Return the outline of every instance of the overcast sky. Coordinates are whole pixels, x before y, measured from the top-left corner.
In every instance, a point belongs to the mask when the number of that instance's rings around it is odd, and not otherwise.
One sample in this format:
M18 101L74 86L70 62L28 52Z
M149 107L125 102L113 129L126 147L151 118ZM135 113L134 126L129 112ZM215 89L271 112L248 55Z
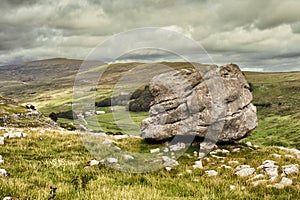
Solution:
M79 0L75 1L61 0L1 0L0 7L0 63L4 64L56 57L60 57L84 59L95 46L115 34L136 28L149 27L162 27L179 32L192 39L204 47L216 64L237 63L245 70L264 71L283 71L300 70L300 0L294 0L181 0L155 0L151 1L135 0ZM136 59L155 60L167 60L172 61L172 57L156 52L150 55L140 53L129 56L132 60ZM173 39L170 43L177 44ZM178 43L177 46L184 45Z

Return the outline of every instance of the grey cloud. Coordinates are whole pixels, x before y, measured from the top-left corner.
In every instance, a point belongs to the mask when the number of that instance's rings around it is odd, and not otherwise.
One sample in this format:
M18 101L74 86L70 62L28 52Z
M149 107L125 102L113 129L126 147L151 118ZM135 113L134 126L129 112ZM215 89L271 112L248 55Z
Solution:
M294 62L294 66L298 67L300 47L300 21L299 17L300 2L293 0L280 1L276 0L245 0L241 1L231 0L222 1L218 0L203 1L189 0L165 0L145 1L135 0L127 1L105 0L100 1L94 0L71 1L29 0L25 1L19 0L3 0L0 9L1 16L0 21L0 63L52 57L70 57L83 58L99 43L114 34L134 28L152 26L167 27L187 35L203 46L217 62L240 62L248 68L259 66L269 70L277 66L283 70L292 68L282 64L288 57ZM162 53L156 54L132 55L131 59L174 59ZM160 41L169 42L178 48L187 48L178 41ZM193 48L185 50L193 52Z

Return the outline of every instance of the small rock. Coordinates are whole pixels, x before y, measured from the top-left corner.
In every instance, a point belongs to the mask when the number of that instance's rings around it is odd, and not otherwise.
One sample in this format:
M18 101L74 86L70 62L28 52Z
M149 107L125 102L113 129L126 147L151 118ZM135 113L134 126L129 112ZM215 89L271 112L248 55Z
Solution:
M235 164L239 164L239 161L233 160L232 161L228 161L228 164L232 165Z
M278 167L273 167L271 168L265 168L265 170L266 174L270 176L271 177L277 177L278 175Z
M279 154L274 153L274 154L271 155L277 158L283 157Z
M110 144L115 143L115 141L110 139L106 139L101 143L104 144Z
M252 143L249 141L245 143L248 147L252 147Z
M240 148L235 148L231 151L234 152L240 152Z
M264 180L259 180L252 182L253 186L258 186L259 185L267 182L267 180L262 179Z
M171 171L172 168L170 167L166 167L164 168L168 171Z
M280 183L276 183L275 185L274 183L274 187L278 189L283 189L284 187L284 185Z
M108 163L113 164L117 163L119 161L115 158L108 158L106 159Z
M0 156L0 164L3 164L4 162L4 161L1 155Z
M95 160L91 160L90 162L90 166L98 165L100 162L101 161Z
M13 198L11 197L4 197L3 200L13 200Z
M218 174L218 172L214 170L206 170L205 172L208 177L215 176L219 175Z
M222 153L225 154L226 154L230 153L230 151L225 149L222 149Z
M186 143L176 143L178 144L170 145L169 147L170 151L178 151L184 149L186 147L185 144Z
M210 155L214 158L221 159L225 159L225 157L213 155Z
M155 148L157 149L152 149L151 148L150 153L159 153L160 152L160 148Z
M169 148L164 148L163 151L164 152L166 153L169 152Z
M135 158L133 156L126 154L123 156L125 160L133 160Z
M291 179L284 177L283 177L280 182L282 184L285 186L290 185L292 185L293 181Z
M289 175L289 174L298 173L299 169L297 164L290 164L292 165L288 165L282 166L282 170L284 174Z
M191 155L187 153L186 155L188 158L192 158L192 156Z
M253 145L253 148L258 149L260 147L257 145Z
M129 137L128 135L114 135L114 137L113 135L114 139L118 140L130 138Z
M240 177L244 177L252 175L255 171L255 169L254 168L246 167L244 168L243 168L237 171L235 174Z
M262 174L258 174L256 175L251 179L249 180L252 180L264 178L264 175Z
M206 157L204 159L208 162L210 162L210 158Z
M191 174L192 172L192 170L188 170L190 169L186 170L187 173Z
M163 164L165 167L175 167L179 165L179 163L177 161L166 156L162 156Z
M0 169L0 177L4 177L7 176L7 171L4 169Z
M18 138L27 137L27 134L23 132L14 132L12 133L4 134L4 138L6 136L8 138Z
M246 188L247 187L243 186L242 185L241 190L245 190Z
M193 165L193 168L196 169L202 169L203 167L202 160L197 160L199 161L195 161L195 165Z
M0 145L4 145L4 137L0 137Z
M193 153L196 158L198 156L198 152L196 151L193 152Z
M232 185L230 185L230 190L232 191L236 189L236 186Z

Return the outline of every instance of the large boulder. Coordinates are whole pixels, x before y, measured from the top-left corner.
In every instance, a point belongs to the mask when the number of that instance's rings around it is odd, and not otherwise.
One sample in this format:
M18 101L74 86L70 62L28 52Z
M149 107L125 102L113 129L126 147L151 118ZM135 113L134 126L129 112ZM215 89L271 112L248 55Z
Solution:
M256 107L251 104L252 96L249 85L244 76L237 65L233 64L219 67L214 65L206 67L200 70L190 69L182 69L178 71L171 71L154 77L151 81L149 87L150 91L154 98L150 106L150 117L143 120L141 124L141 136L147 140L158 141L171 139L177 135L191 135L203 138L210 137L220 142L232 142L248 136L257 125Z

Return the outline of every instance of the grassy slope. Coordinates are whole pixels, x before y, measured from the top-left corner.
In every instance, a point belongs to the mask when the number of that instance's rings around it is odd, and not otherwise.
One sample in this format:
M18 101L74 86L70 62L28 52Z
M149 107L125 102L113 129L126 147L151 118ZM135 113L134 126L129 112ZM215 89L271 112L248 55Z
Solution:
M193 170L191 174L185 171L191 169L196 157L188 158L186 152L179 160L180 166L169 172L163 170L141 174L123 173L102 165L89 167L87 162L93 158L84 147L78 135L74 134L62 134L58 131L48 130L41 134L39 129L35 130L24 129L29 134L28 138L7 140L5 145L1 147L0 152L6 162L0 166L7 170L10 176L0 179L0 198L10 195L22 199L48 199L52 196L50 186L57 187L55 199L168 199L252 199L296 199L300 196L299 184L280 189L268 188L264 186L255 187L245 178L236 178L233 169L217 169L223 163L212 157L210 162L204 162L204 169ZM276 158L271 156L272 153L285 154L281 151L273 148L267 148L252 150L247 146L238 145L243 151L229 154L225 160L225 165L231 160L237 160L242 164L249 164L254 167L258 167L265 159L274 159L280 166L292 163L300 163L293 158ZM122 140L116 144L122 148L126 146L127 150L133 152L148 152L154 146L150 146L138 139ZM220 174L216 177L207 177L203 171L214 168ZM300 174L288 176L296 182L300 180ZM189 148L187 153L192 155L194 150L198 150L198 145ZM234 185L238 188L233 191L229 191L230 185ZM231 150L232 146L219 146ZM243 191L242 186L246 187Z
M56 199L242 199L297 199L300 195L299 183L300 179L299 175L291 177L295 184L280 190L266 187L254 187L245 179L235 177L233 170L217 169L222 163L214 159L210 164L204 163L205 169L200 170L194 170L192 174L187 173L185 169L191 169L196 158L189 158L185 155L179 159L180 166L170 172L164 170L145 174L137 174L123 173L103 166L87 167L87 162L93 158L85 148L77 135L64 134L62 135L48 130L41 137L39 131L24 130L29 134L29 138L7 140L5 145L1 146L0 153L5 161L0 167L6 169L11 175L5 178L0 178L0 198L10 195L17 196L21 199L47 199L51 197L50 186L58 187ZM299 115L300 111L299 104L300 73L258 73L246 72L247 80L254 84L254 103L272 103L271 108L258 108L259 126L254 131L251 136L245 139L262 146L279 145L299 148ZM28 83L35 85L34 89L24 88L18 89L19 85L9 85L10 88L0 88L0 92L7 91L18 91L10 95L16 95L17 99L25 96L24 102L30 101L39 103L41 109L47 113L51 111L62 111L70 109L71 95L72 78L71 74L65 80L62 76L61 81L69 85L64 85L40 82L41 86L34 82ZM270 158L281 164L300 163L293 158L276 158L270 155L276 153L285 154L281 151L271 146L257 150L253 153L249 148L243 147L242 153L233 153L224 161L237 160L242 164L249 164L256 167L263 161ZM122 64L116 64L107 72L106 77L107 84L100 84L98 92L99 99L109 94L115 81L120 75L120 71L126 71ZM117 145L130 151L141 152L146 152L155 147L138 140L120 141ZM120 130L115 124L110 122L113 120L111 113L97 116L104 130L116 132ZM216 169L220 174L216 177L208 178L203 174L206 169ZM139 114L133 113L134 122L138 122L148 114ZM232 191L228 190L230 185L236 185L238 190ZM192 155L193 150L198 150L198 147L192 147L187 151ZM178 69L181 64L175 64ZM231 149L227 145L223 148ZM245 191L240 188L246 186Z
M272 103L271 107L263 108L265 107L257 107L259 123L258 127L252 132L251 136L245 139L247 141L252 141L253 143L265 146L273 145L277 145L289 147L295 147L300 149L300 106L300 72L278 73L260 73L248 72L245 73L248 80L250 82L254 85L253 98L253 103L259 104L264 103Z

